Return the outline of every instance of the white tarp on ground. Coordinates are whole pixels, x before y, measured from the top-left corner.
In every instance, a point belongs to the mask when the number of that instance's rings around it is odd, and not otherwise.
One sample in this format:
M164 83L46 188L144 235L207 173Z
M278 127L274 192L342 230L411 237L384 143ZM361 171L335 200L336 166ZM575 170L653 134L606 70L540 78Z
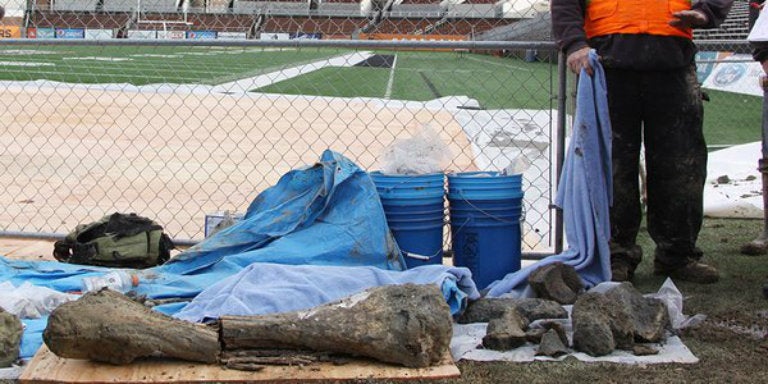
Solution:
M470 324L454 324L453 335L450 348L454 360L533 362L531 361L561 361L569 356L574 357L581 361L594 362L608 362L628 364L687 363L696 363L700 360L686 347L680 338L668 333L667 338L661 343L646 344L659 351L656 355L637 356L629 351L617 350L606 356L594 357L590 355L570 349L570 353L556 358L545 356L536 356L538 345L528 342L524 345L515 349L507 351L498 351L482 348L482 340L486 333L487 323L474 323ZM645 295L653 297L663 301L667 306L672 328L679 329L694 325L707 317L703 315L687 316L683 313L683 298L681 293L669 277L662 285L657 293ZM572 332L571 315L572 305L564 306L569 315L567 319L554 319L549 321L555 321L561 324L566 332L570 344L572 345ZM605 292L618 284L614 282L604 282L591 290L598 292ZM531 324L532 328L539 321L535 321Z
M758 160L762 157L761 148L761 142L753 142L709 153L707 180L704 192L704 215L710 217L733 218L763 218L762 183L761 173L757 170ZM730 180L726 183L718 183L717 179L726 176Z

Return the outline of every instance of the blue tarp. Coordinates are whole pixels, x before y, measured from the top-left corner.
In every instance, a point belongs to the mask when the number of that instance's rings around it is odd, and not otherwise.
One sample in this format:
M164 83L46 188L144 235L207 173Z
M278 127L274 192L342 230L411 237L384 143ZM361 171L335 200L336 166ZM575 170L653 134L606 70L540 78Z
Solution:
M329 266L349 268L349 278L359 280L356 285L346 282L346 287L362 288L376 285L407 282L409 275L418 282L430 282L442 285L447 301L456 307L466 295L476 299L477 293L466 269L436 266L422 276L413 277L414 272L395 277L380 272L403 270L402 256L389 230L375 186L367 173L342 156L332 151L325 151L319 162L312 166L292 171L283 176L277 184L261 193L252 203L242 221L216 234L179 255L171 262L161 266L144 270L128 270L139 276L140 283L135 292L154 299L171 298L193 298L211 286L243 287L244 275L265 283L272 279L278 284L277 271L285 276L299 273L302 269L289 267L300 265L327 266L338 276L344 273ZM26 281L63 292L80 291L83 277L103 275L113 269L49 262L14 261L0 257L0 282L9 281L18 286ZM326 299L331 300L344 292L343 287L330 286L335 281L332 277L318 275L323 269L305 268L305 281L315 281L320 291L305 293L306 303L293 303L305 307L319 304ZM44 319L28 320L22 347L22 358L30 358L41 344L40 333L46 323ZM263 313L264 302L253 301L257 296L232 297L228 304L238 301L256 313ZM156 309L167 314L174 314L184 309L186 302L161 306ZM275 275L258 275L267 268ZM265 263L263 267L253 263Z
M594 76L589 76L583 69L579 77L574 126L556 198L556 205L563 210L566 238L569 248L560 254L551 256L509 275L491 284L487 289L487 297L509 296L533 296L527 281L531 272L540 267L558 261L575 267L588 288L611 279L609 242L610 236L609 209L612 199L611 132L606 90L605 73L593 49L590 53L590 63L594 71Z

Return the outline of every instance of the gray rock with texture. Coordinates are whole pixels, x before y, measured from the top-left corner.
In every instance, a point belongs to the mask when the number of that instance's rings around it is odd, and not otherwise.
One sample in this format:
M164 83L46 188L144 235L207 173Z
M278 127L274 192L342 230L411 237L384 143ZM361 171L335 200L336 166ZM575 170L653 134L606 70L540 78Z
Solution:
M576 300L578 294L584 290L583 282L574 267L559 262L555 262L538 268L529 275L528 280L530 286L539 298L551 300L555 301L561 304L573 304Z
M625 282L606 292L606 296L610 299L621 303L629 314L634 326L634 332L635 340L639 342L658 342L664 339L666 330L670 325L670 321L668 311L666 305L659 299L644 297L630 282Z
M543 336L540 344L538 349L536 353L537 356L542 355L552 357L556 357L569 353L568 349L555 329L549 329Z
M0 308L0 368L6 367L10 367L14 362L18 360L19 356L21 338L23 331L22 324L18 317Z
M501 317L508 309L515 309L530 322L541 319L547 319L568 318L568 313L561 305L554 301L535 298L513 299L502 298L496 299L483 298L470 303L468 307L463 314L459 317L458 322L462 324L481 322L488 322L492 319Z
M631 319L624 306L602 294L594 293L585 293L579 297L573 307L572 319L573 323L573 348L593 356L601 356L609 354L615 349L621 349L630 350L634 343L634 327Z
M492 319L488 322L486 334L483 339L483 346L488 349L498 350L502 351L509 350L519 347L526 343L526 329L529 322L515 310L509 310L500 317Z

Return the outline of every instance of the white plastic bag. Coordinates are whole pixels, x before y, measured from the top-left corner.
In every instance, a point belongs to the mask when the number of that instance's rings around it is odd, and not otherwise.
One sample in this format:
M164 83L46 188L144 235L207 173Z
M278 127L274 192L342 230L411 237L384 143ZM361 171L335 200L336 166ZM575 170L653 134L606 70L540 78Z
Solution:
M59 292L49 288L36 286L26 281L16 289L10 282L4 282L0 284L0 307L22 319L27 318L37 318L50 313L54 309L63 303L77 299L78 295L67 294Z
M383 151L381 171L385 174L425 174L442 172L453 158L450 149L441 139L438 133L426 123L412 138L396 140Z

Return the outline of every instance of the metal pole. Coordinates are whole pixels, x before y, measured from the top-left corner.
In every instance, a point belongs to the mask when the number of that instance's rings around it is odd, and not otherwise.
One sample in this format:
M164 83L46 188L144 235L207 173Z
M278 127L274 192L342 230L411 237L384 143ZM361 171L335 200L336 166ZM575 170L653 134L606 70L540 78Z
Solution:
M556 163L556 183L555 190L559 185L564 161L566 126L567 75L566 60L564 53L559 50L558 57L558 85L557 108L558 112L557 121ZM555 254L560 254L563 250L563 217L562 210L555 208Z

